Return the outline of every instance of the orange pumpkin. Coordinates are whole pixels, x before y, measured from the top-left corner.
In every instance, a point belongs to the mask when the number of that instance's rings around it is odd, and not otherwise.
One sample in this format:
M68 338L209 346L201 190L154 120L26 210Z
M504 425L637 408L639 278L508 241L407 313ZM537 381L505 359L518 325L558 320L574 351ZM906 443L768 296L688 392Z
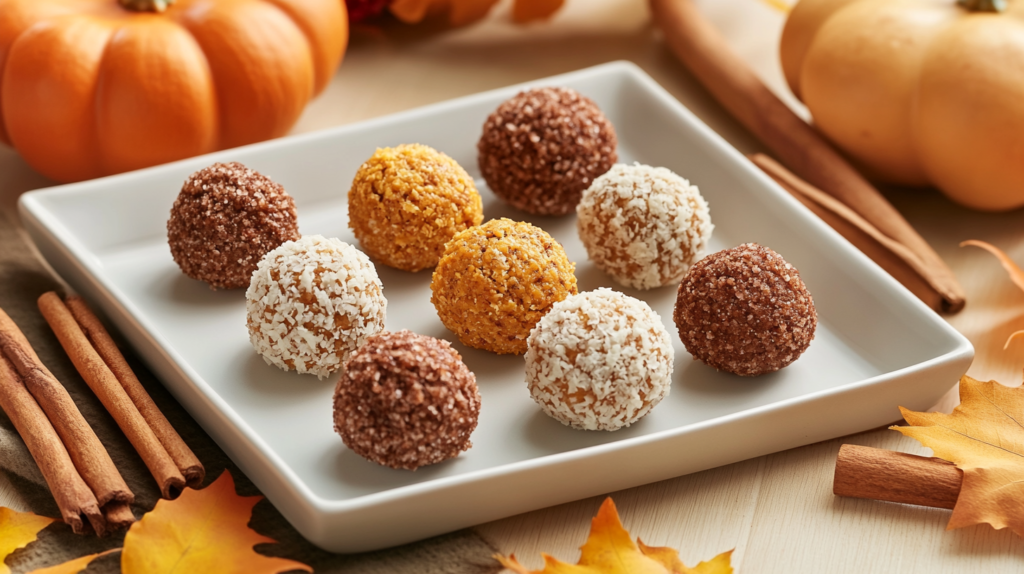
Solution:
M348 37L347 15L341 0L180 0L158 13L165 0L0 0L0 140L12 144L32 167L48 177L63 182L82 180L139 168L281 136L294 124L309 99L324 89L344 53Z
M804 101L821 131L878 180L905 185L934 185L960 204L980 210L1006 210L1024 205L1024 0L962 0L966 7L958 6L954 0L801 0L791 12L781 38L782 67L791 89ZM1002 13L975 11L979 8L995 9L1002 3L1007 7Z

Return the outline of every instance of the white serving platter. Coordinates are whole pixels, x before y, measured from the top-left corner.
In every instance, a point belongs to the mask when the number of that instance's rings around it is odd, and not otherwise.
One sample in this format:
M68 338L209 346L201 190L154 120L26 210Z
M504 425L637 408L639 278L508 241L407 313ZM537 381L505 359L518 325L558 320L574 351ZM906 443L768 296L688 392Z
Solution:
M49 263L121 331L174 395L304 536L331 552L358 552L396 545L521 512L664 479L880 426L899 418L898 405L920 410L929 407L966 371L974 355L970 343L848 243L795 201L634 65L613 63L330 130L272 141L112 177L33 192L21 197L20 208L25 227ZM355 241L347 227L346 194L355 170L376 148L414 142L426 143L454 157L479 181L486 218L507 217L529 221L553 234L576 263L580 291L607 286L648 301L677 340L672 392L651 414L631 427L614 433L575 431L547 417L533 403L524 384L522 357L496 355L463 347L440 323L429 301L429 271L412 274L378 266L388 300L387 329L407 329L452 341L478 378L483 407L471 450L454 460L410 472L383 468L348 451L332 428L332 395L337 376L323 381L267 366L248 346L243 290L216 292L182 275L170 257L165 230L170 207L187 175L216 161L240 161L282 183L297 201L301 231ZM500 204L479 178L475 147L485 117L501 102L527 86L568 85L595 100L617 128L620 160L668 167L698 185L712 208L714 251L752 241L772 247L797 267L813 295L819 315L818 334L806 354L785 370L754 379L723 374L692 360L679 342L671 318L676 289L672 286L645 292L622 289L589 263L575 232L575 217L535 218Z

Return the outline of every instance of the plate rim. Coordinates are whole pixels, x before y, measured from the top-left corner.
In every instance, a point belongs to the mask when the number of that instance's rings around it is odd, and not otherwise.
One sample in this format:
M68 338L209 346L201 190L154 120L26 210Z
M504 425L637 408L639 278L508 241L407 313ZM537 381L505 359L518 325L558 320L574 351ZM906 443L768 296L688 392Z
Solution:
M447 100L362 121L215 152L131 172L26 192L19 198L18 208L26 228L33 232L45 234L86 279L145 339L196 392L197 396L215 414L230 423L230 431L239 434L272 466L272 470L308 509L333 514L342 514L500 476L625 450L731 423L739 419L769 414L834 395L903 378L906 374L957 361L970 361L975 351L970 342L851 244L790 195L637 66L629 62L618 61ZM871 269L892 296L943 332L951 344L951 350L921 362L864 379L689 424L611 442L442 477L339 500L319 496L192 367L180 353L155 333L136 304L105 275L93 250L85 247L46 205L46 201L66 194L96 192L108 183L144 179L179 169L182 164L208 161L245 150L258 149L268 151L340 137L454 109L499 96L505 97L525 88L580 80L592 77L617 74L636 81L699 131L717 151L733 158L779 201L794 208L796 213L843 252L841 256L856 259ZM130 341L140 354L139 342ZM163 377L157 379L170 390Z

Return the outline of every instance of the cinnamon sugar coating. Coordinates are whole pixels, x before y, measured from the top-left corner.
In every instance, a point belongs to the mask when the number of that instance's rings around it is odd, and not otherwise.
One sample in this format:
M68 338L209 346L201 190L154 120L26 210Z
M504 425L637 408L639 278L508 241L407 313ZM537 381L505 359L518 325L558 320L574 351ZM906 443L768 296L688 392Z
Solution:
M448 241L457 233L482 221L482 202L473 180L460 165L447 155L421 144L410 144L379 149L358 170L348 194L349 224L363 249L371 256L389 266L413 272L436 265Z
M344 367L334 395L334 426L346 445L356 453L376 463L398 469L413 469L453 458L472 446L470 436L477 424L481 403L475 377L448 342L404 330L397 332L386 332L370 337Z
M503 218L464 231L449 242L432 278L432 301L443 324L457 335L461 342L469 346L502 354L523 354L527 348L526 340L531 330L556 302L577 293L575 265L569 261L561 245L544 231L528 223L511 221Z
M514 207L537 215L562 215L572 212L584 191L594 179L607 171L617 161L615 129L593 101L568 88L550 87L522 92L503 103L486 120L478 146L478 161L483 176L492 191Z
M228 289L248 286L253 272L263 256L283 243L300 238L294 201L281 185L237 162L215 164L192 174L185 182L172 208L167 225L168 241L173 259L187 276L208 283L212 289Z
M692 356L717 369L744 376L753 376L776 371L792 363L808 348L816 330L817 317L813 301L797 270L774 251L754 243L748 243L712 254L694 264L680 285L674 311L674 318L681 340Z

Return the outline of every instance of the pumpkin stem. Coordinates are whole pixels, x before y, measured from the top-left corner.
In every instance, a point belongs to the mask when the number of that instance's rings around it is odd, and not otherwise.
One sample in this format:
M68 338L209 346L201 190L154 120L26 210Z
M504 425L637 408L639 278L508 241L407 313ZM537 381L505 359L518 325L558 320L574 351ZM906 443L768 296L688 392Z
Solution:
M140 12L163 12L172 4L177 0L119 0L120 5L128 10Z
M958 0L959 5L969 11L974 12L1002 12L1006 10L1007 5L1005 0Z

